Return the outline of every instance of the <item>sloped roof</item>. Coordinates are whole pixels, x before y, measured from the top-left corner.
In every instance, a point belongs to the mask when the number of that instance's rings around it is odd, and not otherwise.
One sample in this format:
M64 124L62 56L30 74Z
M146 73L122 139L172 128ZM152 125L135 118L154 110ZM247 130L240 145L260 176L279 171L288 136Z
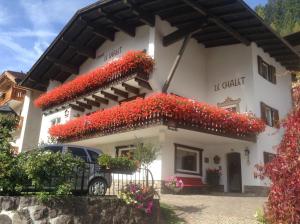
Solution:
M292 46L296 46L300 45L300 31L298 32L296 32L291 34L284 37Z
M26 74L22 72L19 72L8 70L4 72L0 75L0 79L5 76L7 77L13 82L17 84L18 84L24 79Z
M248 5L241 0L126 0L103 0L95 3L78 11L66 25L60 33L44 53L33 66L28 73L22 84L27 87L41 90L45 90L50 79L63 82L72 74L78 73L80 65L88 58L95 58L95 51L107 40L114 40L116 32L121 31L126 33L131 36L135 36L135 31L136 27L147 24L147 25L154 26L156 15L165 20L179 30L163 38L163 43L167 45L192 32L192 37L207 47L211 47L241 43L248 45L253 42L263 49L289 70L300 70L300 54L285 40L278 35L267 25L262 20Z

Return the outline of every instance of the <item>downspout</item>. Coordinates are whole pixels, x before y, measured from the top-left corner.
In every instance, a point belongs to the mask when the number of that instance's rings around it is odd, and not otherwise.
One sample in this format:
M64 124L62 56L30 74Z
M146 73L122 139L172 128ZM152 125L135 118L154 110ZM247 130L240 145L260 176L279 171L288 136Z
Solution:
M165 82L163 87L162 90L163 93L167 93L167 91L175 73L178 66L181 60L183 54L190 39L192 34L191 33L186 35L183 41L180 49L177 56L176 57L172 67L166 81Z

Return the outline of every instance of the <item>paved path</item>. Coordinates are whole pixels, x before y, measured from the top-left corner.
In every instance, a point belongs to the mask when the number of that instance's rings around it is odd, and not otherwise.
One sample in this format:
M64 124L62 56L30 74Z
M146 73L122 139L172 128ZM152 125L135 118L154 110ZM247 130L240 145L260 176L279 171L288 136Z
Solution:
M238 194L212 195L170 195L166 194L161 196L161 202L167 204L171 206L175 209L177 216L185 220L187 224L257 224L254 217L256 210L261 208L266 200L266 197L256 197L246 196Z

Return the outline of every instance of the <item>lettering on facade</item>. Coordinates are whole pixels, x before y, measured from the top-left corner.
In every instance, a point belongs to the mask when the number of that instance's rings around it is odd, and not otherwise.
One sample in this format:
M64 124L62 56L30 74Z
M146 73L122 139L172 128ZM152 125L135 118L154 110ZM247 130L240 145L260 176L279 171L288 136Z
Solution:
M236 78L231 80L225 81L221 83L218 83L214 85L214 90L217 91L224 89L231 88L231 87L235 87L239 86L244 85L245 81L245 78L247 77L238 77L240 78Z
M122 52L122 46L121 46L117 48L109 51L103 54L104 58L104 61L110 60L117 56L119 56Z

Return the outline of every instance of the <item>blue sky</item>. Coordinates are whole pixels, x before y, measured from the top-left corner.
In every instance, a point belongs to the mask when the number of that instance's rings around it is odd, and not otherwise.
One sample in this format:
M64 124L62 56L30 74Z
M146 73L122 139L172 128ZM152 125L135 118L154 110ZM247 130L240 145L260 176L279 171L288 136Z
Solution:
M30 68L67 22L78 9L95 2L95 0L73 0L69 1L61 0L0 0L0 73L6 70L11 70L27 72ZM259 4L265 4L267 0L245 0L252 8Z

